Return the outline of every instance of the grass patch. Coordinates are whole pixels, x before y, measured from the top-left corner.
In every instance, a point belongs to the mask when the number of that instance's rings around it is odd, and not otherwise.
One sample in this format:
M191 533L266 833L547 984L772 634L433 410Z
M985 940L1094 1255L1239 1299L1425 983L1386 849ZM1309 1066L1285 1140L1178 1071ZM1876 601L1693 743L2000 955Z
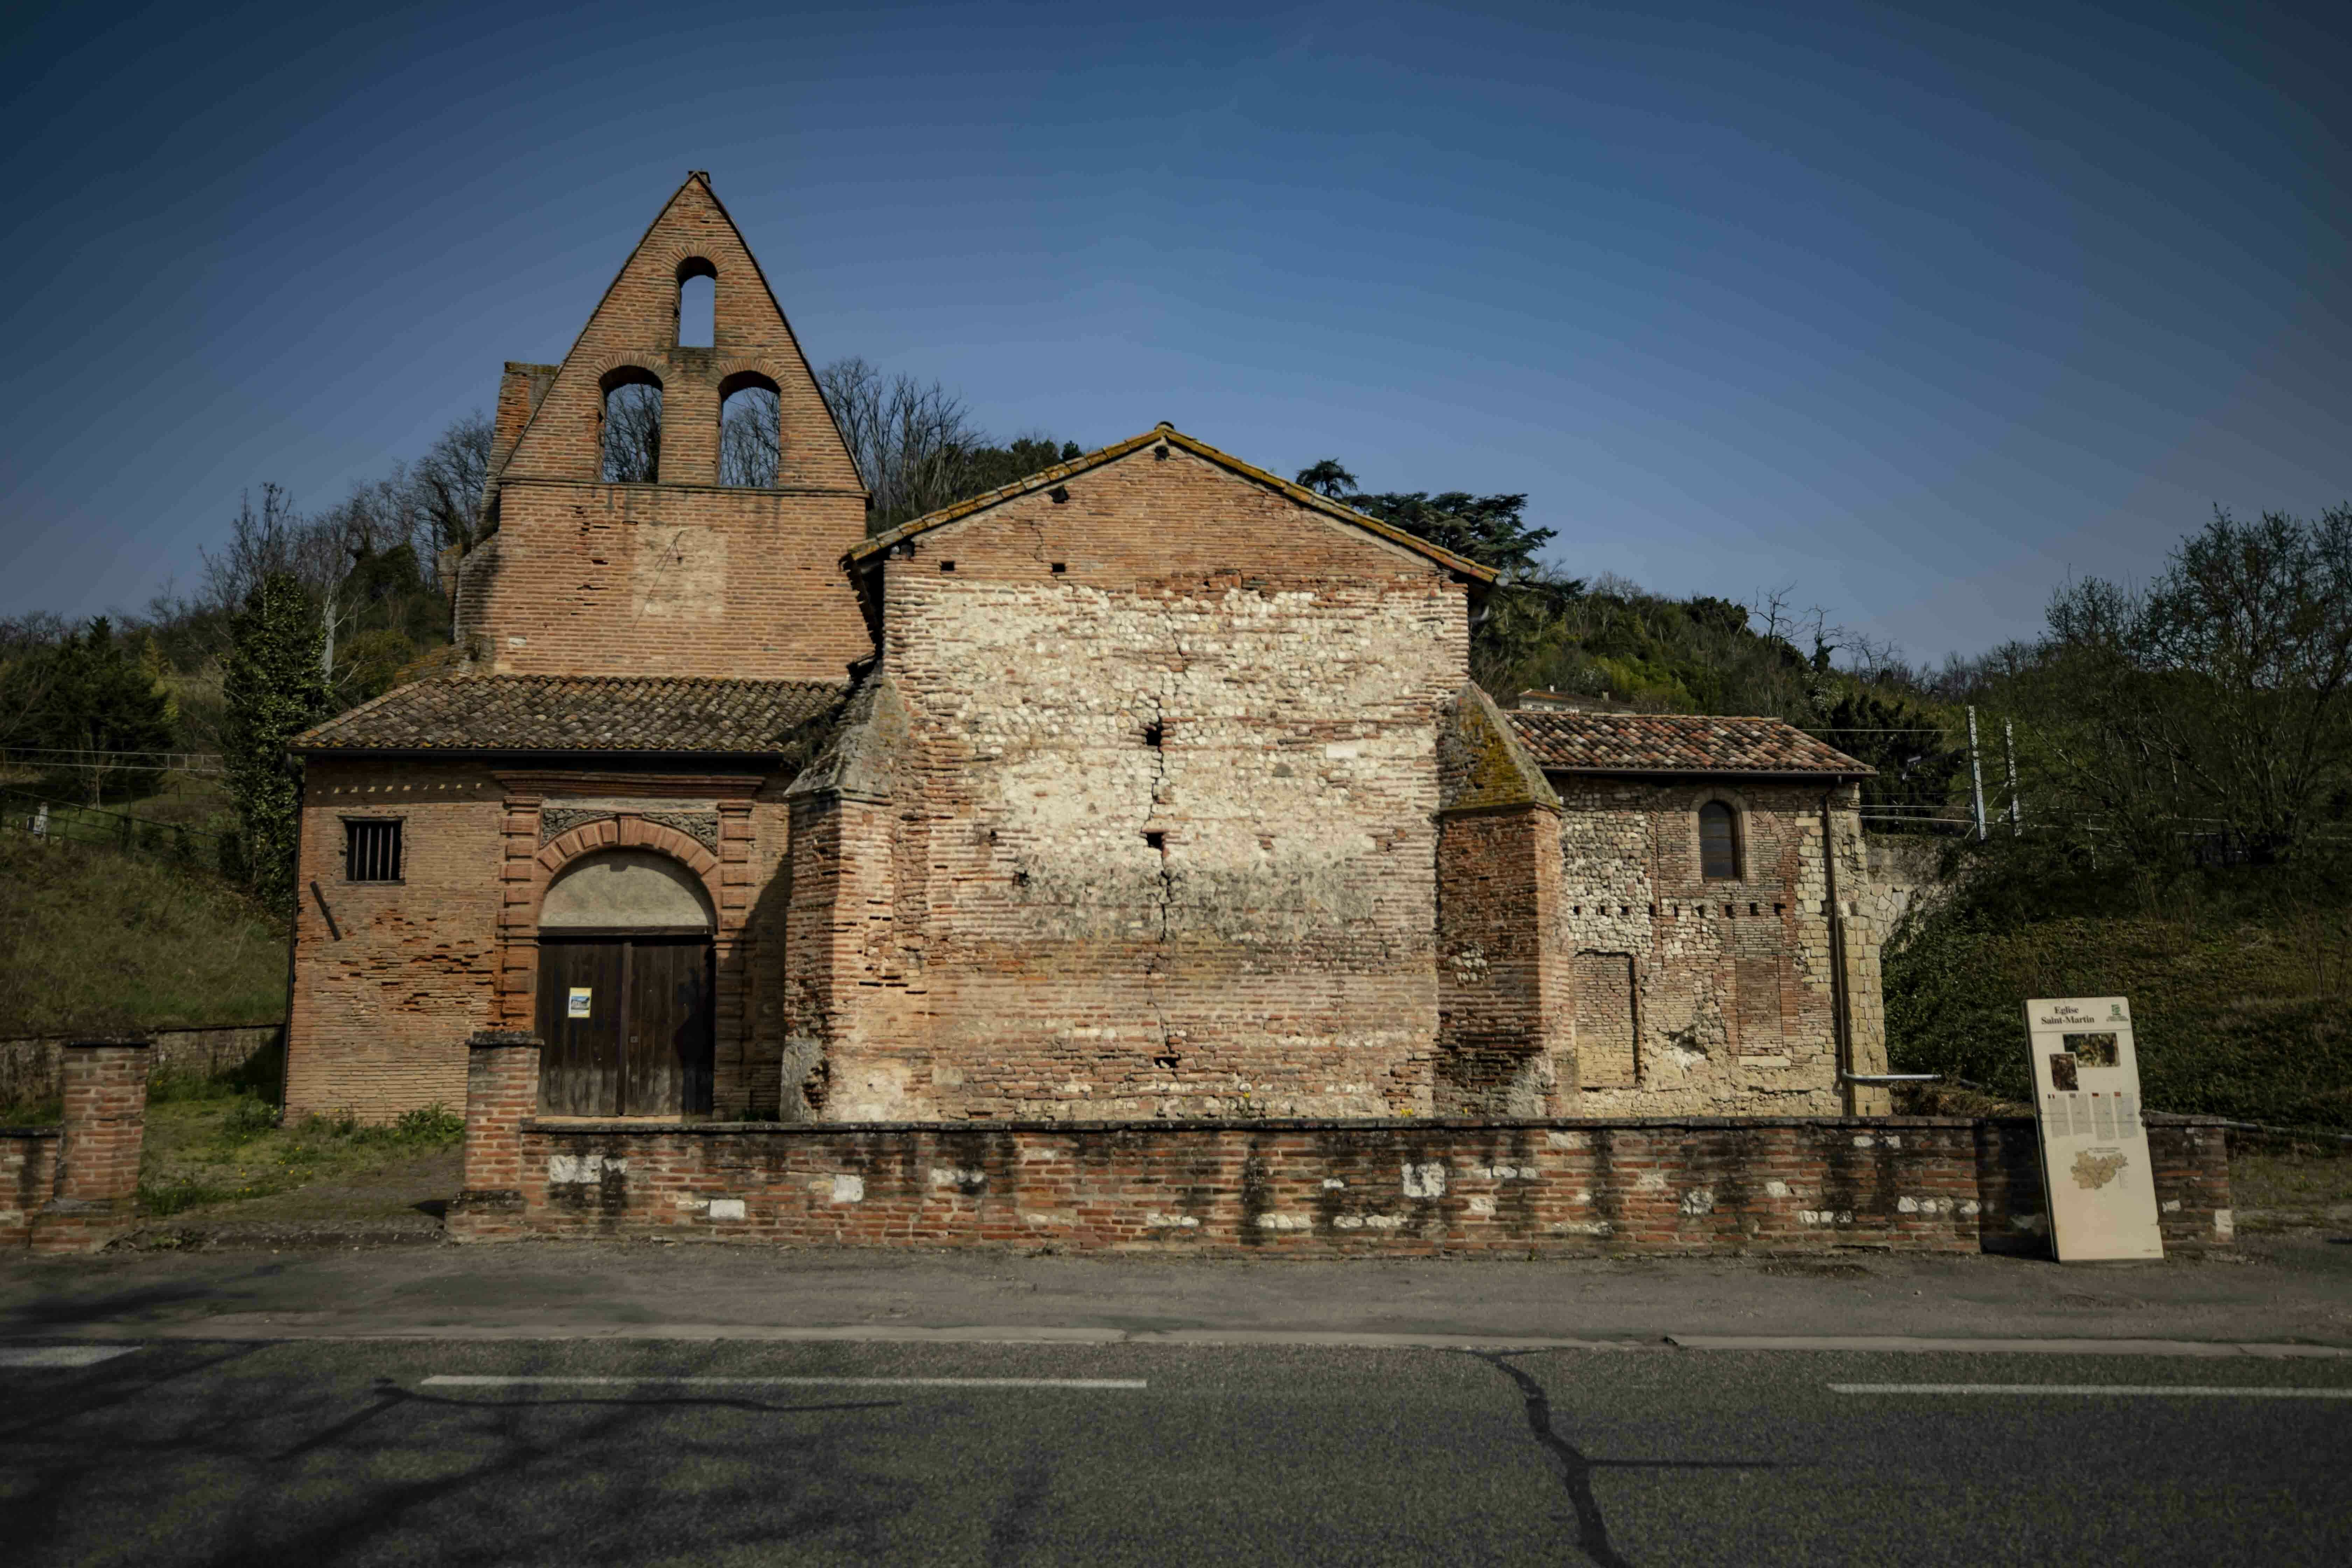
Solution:
M2352 1128L2352 1027L2347 1027L2347 972L2352 972L2352 931L2342 915L2306 908L2254 917L2241 910L2221 918L2072 917L2001 929L1969 920L1934 921L1890 951L1885 966L1889 1053L1895 1070L1937 1072L1978 1081L2003 1100L2031 1103L2022 1004L2026 998L2123 994L2131 1002L2145 1104L2153 1110L2315 1128Z
M274 1022L283 1017L288 955L286 924L218 876L96 847L42 842L22 833L0 830L0 1037Z
M0 1125L17 1127L58 1124L62 1119L62 1099L53 1098L48 1100L0 1106Z
M387 1168L412 1164L421 1156L451 1153L463 1143L464 1119L438 1105L415 1110L389 1124L364 1124L349 1112L309 1117L284 1126L273 1104L232 1088L226 1093L187 1093L151 1105L139 1193L142 1210L152 1218L287 1194L317 1184L363 1186Z
M2235 1149L2231 1162L2232 1205L2242 1229L2263 1231L2310 1226L2339 1226L2352 1220L2352 1153L2291 1146L2284 1149Z

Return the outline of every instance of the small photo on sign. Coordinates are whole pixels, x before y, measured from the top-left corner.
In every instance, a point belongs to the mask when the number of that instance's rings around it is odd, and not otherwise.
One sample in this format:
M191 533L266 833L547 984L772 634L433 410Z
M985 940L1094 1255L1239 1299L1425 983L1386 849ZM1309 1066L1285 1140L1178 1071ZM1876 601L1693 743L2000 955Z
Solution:
M2053 1053L2048 1058L2052 1085L2054 1090L2071 1092L2079 1090L2076 1056L2065 1053ZM575 1006L579 994L575 992Z
M2070 1033L2063 1036L2063 1042L2068 1051L2074 1054L2079 1066L2089 1068L2114 1068L2118 1062L2117 1036L2113 1033Z
M591 1015L592 988L575 987L569 990L567 1016L572 1018L588 1018Z

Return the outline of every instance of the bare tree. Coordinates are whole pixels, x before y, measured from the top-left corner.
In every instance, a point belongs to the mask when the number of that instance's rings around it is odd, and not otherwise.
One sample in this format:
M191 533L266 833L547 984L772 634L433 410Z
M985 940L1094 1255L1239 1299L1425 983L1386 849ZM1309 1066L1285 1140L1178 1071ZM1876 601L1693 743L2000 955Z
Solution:
M872 363L853 356L829 364L817 374L817 382L841 429L874 504L868 525L877 532L953 502L964 494L976 453L990 443L973 426L962 400L935 381L926 385L907 374L887 378Z
M781 459L779 402L775 390L756 384L730 395L722 409L719 480L722 485L764 488L775 485Z
M608 483L651 483L658 480L661 440L662 391L658 384L642 381L613 387L604 396L602 444L602 480Z
M218 553L201 550L205 606L228 614L241 607L253 588L272 573L290 574L318 601L347 567L342 547L333 531L304 517L296 508L289 491L273 482L261 486L261 507L256 510L249 491L241 496L239 513L231 521L229 536Z
M2336 506L2314 522L2274 512L2243 524L2219 509L2212 524L2178 547L2155 584L2142 593L2092 578L2070 585L2054 596L2035 675L2052 715L2043 727L2061 781L2102 816L2155 845L2174 821L2200 820L2241 837L2258 859L2290 854L2328 798L2352 779L2352 506Z
M428 558L447 548L470 549L478 541L479 515L494 445L494 424L478 409L456 420L407 473L414 503L432 534Z

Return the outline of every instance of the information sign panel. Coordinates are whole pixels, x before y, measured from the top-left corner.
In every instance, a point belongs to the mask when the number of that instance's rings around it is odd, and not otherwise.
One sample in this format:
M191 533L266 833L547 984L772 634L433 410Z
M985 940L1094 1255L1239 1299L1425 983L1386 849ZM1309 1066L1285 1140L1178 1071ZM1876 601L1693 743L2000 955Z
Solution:
M2026 1006L2047 1209L2056 1257L2062 1261L2162 1258L2162 1247L2149 1148L2140 1112L2140 1089L2128 1003L2120 997L2030 1000Z

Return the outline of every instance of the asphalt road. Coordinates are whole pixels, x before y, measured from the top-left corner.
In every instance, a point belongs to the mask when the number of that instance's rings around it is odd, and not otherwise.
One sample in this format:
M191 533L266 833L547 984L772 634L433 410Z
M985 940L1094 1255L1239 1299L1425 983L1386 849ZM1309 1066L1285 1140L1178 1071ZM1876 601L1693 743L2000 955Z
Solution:
M2345 1563L2352 1559L2352 1397L2055 1392L2071 1386L2352 1391L2352 1361L1625 1350L1538 1352L1132 1345L783 1344L735 1342L178 1342L52 1346L49 1356L89 1364L25 1365L26 1342L0 1347L0 1558L20 1568L49 1563ZM2033 1392L1912 1392L1919 1384L2029 1385Z

